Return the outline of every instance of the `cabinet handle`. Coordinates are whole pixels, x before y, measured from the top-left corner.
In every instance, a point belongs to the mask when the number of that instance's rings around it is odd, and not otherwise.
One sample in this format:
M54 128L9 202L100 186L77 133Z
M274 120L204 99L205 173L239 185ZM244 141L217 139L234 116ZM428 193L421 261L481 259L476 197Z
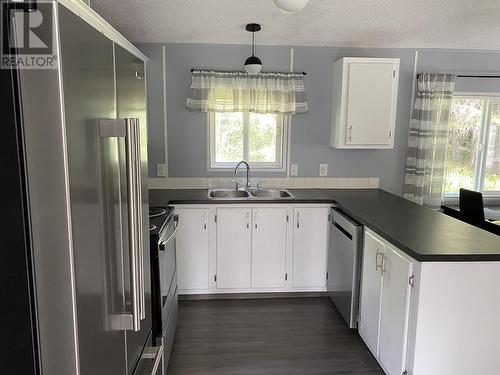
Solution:
M250 222L250 214L247 210L247 216L246 214L247 219L246 228L249 229L250 225L249 220Z
M256 211L254 214L254 226L256 230L258 227L258 214Z
M382 259L381 270L381 274L384 275L387 271L386 266L385 268L386 262L386 255L384 254L382 254Z
M296 223L298 230L300 227L300 221L299 212L297 212L296 217Z
M205 211L204 218L204 228L205 230L207 229L207 225L208 215Z
M348 128L348 136L347 138L350 143L352 140L352 127L353 129L352 125L349 125Z
M379 256L381 255L383 256L383 253L379 250L377 248L375 263L375 268L377 271L380 267L380 270L382 266L381 262L379 265ZM383 259L383 257L381 258Z

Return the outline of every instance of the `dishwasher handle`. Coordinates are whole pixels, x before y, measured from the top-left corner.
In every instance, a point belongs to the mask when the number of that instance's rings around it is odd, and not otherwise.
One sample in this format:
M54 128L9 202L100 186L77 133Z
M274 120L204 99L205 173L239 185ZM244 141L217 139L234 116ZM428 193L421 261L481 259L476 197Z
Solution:
M334 226L350 240L352 241L353 239L352 235L345 229L339 224L336 222L334 222Z

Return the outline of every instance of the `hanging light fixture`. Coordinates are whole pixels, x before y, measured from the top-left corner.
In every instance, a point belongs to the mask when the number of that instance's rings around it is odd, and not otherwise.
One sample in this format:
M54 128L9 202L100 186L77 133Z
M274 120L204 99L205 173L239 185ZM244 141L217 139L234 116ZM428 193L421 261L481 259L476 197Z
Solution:
M251 23L246 25L246 31L251 32L252 34L252 42L251 51L252 55L246 59L245 64L245 70L248 74L253 75L259 74L262 69L262 63L259 58L255 56L255 32L261 31L261 26L255 23Z
M274 4L281 10L285 13L292 14L299 12L305 7L308 2L308 0L273 0Z

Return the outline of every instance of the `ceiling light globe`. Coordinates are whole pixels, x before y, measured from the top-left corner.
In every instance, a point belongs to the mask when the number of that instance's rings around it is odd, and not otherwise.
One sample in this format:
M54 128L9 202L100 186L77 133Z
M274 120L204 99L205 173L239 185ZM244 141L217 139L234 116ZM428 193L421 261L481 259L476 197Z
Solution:
M274 4L281 10L285 13L292 14L299 12L305 7L308 1L309 0L273 0Z
M262 68L262 63L260 59L258 57L254 56L250 56L245 62L245 70L248 74L253 75L259 74L261 72Z
M262 65L258 64L249 64L245 65L245 70L248 74L252 75L256 75L259 74L262 69Z

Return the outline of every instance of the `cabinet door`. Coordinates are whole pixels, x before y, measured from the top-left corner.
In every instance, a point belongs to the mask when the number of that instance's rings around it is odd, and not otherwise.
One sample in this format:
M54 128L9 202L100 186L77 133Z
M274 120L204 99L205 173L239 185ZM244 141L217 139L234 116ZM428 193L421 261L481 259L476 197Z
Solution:
M251 209L245 208L218 208L217 214L217 288L249 288L251 277Z
M253 221L252 238L252 287L257 288L275 287L279 288L285 286L286 252L286 208L258 208L252 210Z
M394 84L397 82L394 63L388 62L382 62L378 63L370 62L349 62L348 66L347 113L346 145L360 145L373 146L378 145L387 146L391 145L391 132L395 119L397 85Z
M379 342L379 357L382 364L388 374L401 374L404 370L406 355L406 349L409 308L409 298L411 288L409 284L409 278L412 272L412 263L389 246L386 245L383 263L383 279Z
M180 290L207 289L209 278L209 222L208 217L209 213L209 209L175 209L179 216L179 226L177 232L176 242L177 250L177 271L178 287Z
M381 241L369 233L365 231L364 242L362 270L360 305L360 318L358 330L360 335L375 356L379 355L378 354L381 298L382 280L381 270L382 258L385 246Z
M294 208L293 259L293 287L325 287L326 277L326 268L328 244L328 208L317 208L307 207L307 208Z

